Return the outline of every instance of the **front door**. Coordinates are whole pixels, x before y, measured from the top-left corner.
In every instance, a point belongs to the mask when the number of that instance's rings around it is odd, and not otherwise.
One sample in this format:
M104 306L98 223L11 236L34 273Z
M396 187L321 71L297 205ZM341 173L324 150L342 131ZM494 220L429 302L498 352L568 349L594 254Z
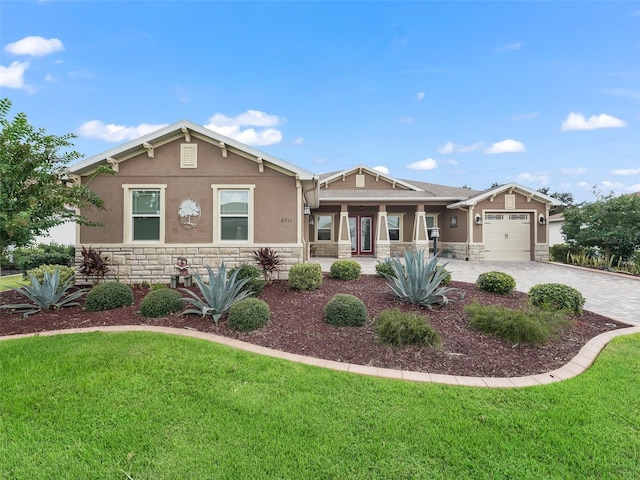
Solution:
M351 216L349 219L349 223L351 242L351 251L352 255L373 255L373 216Z

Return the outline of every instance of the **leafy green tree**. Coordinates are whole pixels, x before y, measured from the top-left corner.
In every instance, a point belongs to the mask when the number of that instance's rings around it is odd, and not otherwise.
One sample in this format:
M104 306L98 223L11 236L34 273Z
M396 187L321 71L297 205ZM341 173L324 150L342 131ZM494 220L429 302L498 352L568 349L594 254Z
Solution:
M44 129L38 129L29 124L25 114L19 112L13 120L7 119L11 106L11 100L0 98L0 254L4 254L9 246L20 247L30 244L36 236L43 234L49 229L68 221L73 221L86 225L96 225L75 212L75 208L90 205L103 209L103 201L95 194L88 189L87 184L80 185L69 181L67 164L80 158L80 154L72 150L74 134L59 136L47 134ZM104 173L107 169L99 169L95 174Z
M552 197L562 202L562 205L552 206L551 205L550 212L551 215L564 212L567 208L575 205L574 200L573 194L569 192L549 192L549 187L545 187L537 190L539 192Z
M611 256L629 258L640 246L640 196L634 195L627 195L615 196L611 194L604 196L596 193L597 201L568 208L564 213L564 224L561 231L566 237L568 243L585 247L599 247L608 263Z

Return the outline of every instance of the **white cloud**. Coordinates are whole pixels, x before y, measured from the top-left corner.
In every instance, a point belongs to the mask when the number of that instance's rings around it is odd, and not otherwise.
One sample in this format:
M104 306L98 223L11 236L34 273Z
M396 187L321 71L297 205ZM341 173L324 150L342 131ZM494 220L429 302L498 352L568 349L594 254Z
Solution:
M304 138L302 137L298 137L293 140L293 143L297 145L302 145L304 142Z
M632 193L640 192L640 183L638 184L636 184L628 186L624 189Z
M460 162L454 159L447 159L443 161L445 162L443 163L453 165L458 165L459 163Z
M541 184L545 185L549 183L549 172L532 172L530 173L522 173L517 175L517 180L524 182L538 182Z
M583 114L571 112L564 121L561 126L561 131L584 130L591 130L605 128L618 128L625 127L626 123L622 120L603 113L599 115L594 115L586 119Z
M29 66L29 62L20 62L14 61L7 67L0 65L0 86L19 89L25 87L24 80L24 73Z
M602 92L606 94L628 98L636 100L640 100L640 91L636 91L632 90L619 88L620 89L602 89Z
M452 142L448 142L443 146L438 148L439 153L443 154L458 153L469 153L477 150L482 147L482 142L478 142L467 146L463 145L459 145Z
M509 118L513 121L515 121L532 120L538 118L539 114L539 112L526 112L528 113L523 113L514 115Z
M587 173L588 169L583 167L578 167L580 168L563 168L561 169L561 173L568 175L581 175Z
M507 139L500 142L493 143L490 147L485 150L485 154L499 154L503 153L524 152L527 150L524 144L516 140L511 139Z
M611 171L611 175L622 176L631 176L640 175L640 168L631 168L627 169L618 169Z
M59 39L55 38L48 39L38 36L28 36L16 42L11 43L5 46L5 51L12 54L17 55L42 56L64 50L64 45Z
M50 82L51 82L55 81L55 77L51 74L47 73L45 77L45 81Z
M374 169L373 170L377 171L386 175L390 175L390 171L387 167L383 166L377 166L372 168Z
M135 139L159 129L168 125L166 124L148 124L144 123L137 126L128 127L114 124L105 124L99 120L94 120L83 123L78 129L77 133L80 137L100 139L110 142L120 142Z
M495 51L496 52L516 51L520 49L522 47L522 43L518 42L516 43L506 44L496 48Z
M437 168L437 161L431 158L420 160L421 161L414 162L406 166L407 169L414 170L432 170Z
M248 110L234 117L228 117L223 114L217 113L210 117L209 122L205 127L246 144L256 146L263 146L278 143L282 140L283 136L281 131L273 127L280 125L282 121L278 116L255 110ZM253 127L265 127L258 130L251 128L241 129L246 126Z
M589 188L592 186L587 182L580 182L576 185L582 188Z
M423 100L425 96L425 92L418 92L416 95L416 99L419 101Z
M622 189L624 188L624 184L620 182L612 182L605 180L600 182L602 186L607 188L614 189Z

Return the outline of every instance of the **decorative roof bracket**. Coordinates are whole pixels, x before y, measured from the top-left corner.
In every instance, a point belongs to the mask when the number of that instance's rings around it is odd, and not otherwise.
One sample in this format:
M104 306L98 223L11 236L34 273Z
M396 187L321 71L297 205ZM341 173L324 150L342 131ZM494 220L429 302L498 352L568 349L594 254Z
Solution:
M112 157L107 157L106 160L106 162L110 165L112 170L117 173L119 172L119 160L116 159Z
M187 127L182 127L181 130L183 133L185 137L185 140L187 143L191 143L191 136L189 131Z
M222 151L222 157L226 159L228 156L227 147L225 143L224 142L220 142L220 147Z
M263 160L260 156L259 158L258 156L257 161L259 169L259 173L264 173L264 169Z
M154 158L154 148L155 148L152 144L148 143L143 143L143 147L147 150L148 158Z
M533 193L532 193L528 195L527 196L527 202L530 203L533 197Z

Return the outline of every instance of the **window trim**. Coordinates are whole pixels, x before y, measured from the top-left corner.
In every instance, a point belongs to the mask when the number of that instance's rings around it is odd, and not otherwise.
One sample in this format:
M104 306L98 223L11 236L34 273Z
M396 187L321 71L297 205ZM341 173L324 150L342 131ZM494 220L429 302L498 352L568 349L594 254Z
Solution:
M168 185L164 184L123 184L124 205L123 226L123 239L125 244L161 244L165 243L165 227L166 205L165 206L166 196L165 192ZM159 240L133 240L133 204L132 195L134 191L159 191L160 195L160 211L159 216L160 220L159 229Z
M403 234L403 230L404 218L405 213L388 212L386 215L387 219L388 235L389 241L392 242L402 243L404 238ZM398 240L391 240L391 228L389 224L389 217L393 217L391 216L398 217L399 220L398 225Z
M254 243L254 196L255 184L212 184L213 196L214 229L213 236L214 243L232 244L230 243L250 244ZM220 205L220 191L248 191L248 211L247 216L248 220L247 231L247 240L242 240L235 239L233 240L222 240L222 235Z
M335 214L330 213L324 214L325 213L320 213L315 215L315 226L316 224L315 232L315 242L325 242L329 243L334 241L334 230ZM330 240L322 240L317 237L319 237L318 233L320 229L319 226L320 225L319 218L322 217L329 217L331 221L330 228L329 226L330 232ZM327 228L323 228L323 230L327 230Z

